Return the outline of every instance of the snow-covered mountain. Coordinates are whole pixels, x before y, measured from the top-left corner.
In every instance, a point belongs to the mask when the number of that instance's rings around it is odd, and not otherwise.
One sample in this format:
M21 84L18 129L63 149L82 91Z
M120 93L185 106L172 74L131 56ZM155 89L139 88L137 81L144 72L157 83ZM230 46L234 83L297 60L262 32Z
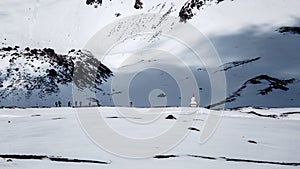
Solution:
M71 102L72 95L70 87L72 82L81 89L87 88L89 89L94 87L94 85L100 90L100 85L110 77L112 73L109 69L93 56L90 52L72 49L66 55L58 54L52 49L48 48L40 49L31 49L28 47L23 50L18 46L12 47L8 47L4 47L0 49L0 56L2 60L2 67L0 74L1 102L10 106L18 105L17 101L26 105L22 106L38 106L42 104L45 106L49 106L50 101L56 97L62 92L64 92L64 100L68 98ZM91 82L91 80L82 75L92 74L94 71L98 78L94 81ZM12 98L16 102L11 102ZM76 78L76 76L80 76L80 78ZM66 92L67 89L70 93Z
M41 168L128 168L201 168L217 169L230 168L234 169L249 168L299 168L300 126L300 70L299 66L300 20L300 0L165 0L129 0L125 1L109 0L0 0L0 168L28 169Z
M201 106L210 106L225 102L227 107L251 106L282 107L299 106L300 100L299 66L300 60L298 56L300 40L299 29L299 21L300 12L296 8L300 5L297 0L286 1L282 0L275 1L267 0L262 2L258 0L232 1L208 1L204 3L193 1L188 2L176 0L172 1L99 1L67 0L60 1L46 0L41 1L27 0L21 2L16 0L5 0L0 2L0 19L1 25L0 32L1 51L0 76L1 106L54 106L54 101L61 100L65 106L72 98L72 82L71 75L73 63L81 59L82 64L89 56L83 52L88 42L96 33L107 25L133 15L142 15L148 13L160 13L163 17L159 22L164 24L164 17L172 16L178 18L177 22L193 25L208 38L218 54L222 63L221 65L214 65L216 71L226 73L226 98L217 103L211 103L211 85L207 69L201 62L193 60L192 51L167 38L160 34L158 28L153 34L133 37L128 32L134 31L138 26L120 25L129 28L127 33L128 39L115 46L107 59L102 62L113 72L113 77L107 68L105 74L100 74L108 82L99 80L98 87L102 89L97 91L96 96L102 105L115 105L113 97L128 92L133 105L139 107L150 106L152 101L158 104L165 102L167 106L188 106L189 100L182 100L177 82L195 78L198 84L199 91L190 91L190 93L200 93L197 99ZM135 58L124 67L118 69L118 65L122 65L122 61L147 48L160 48L174 53L187 63L193 76L178 79L174 78L170 73L155 69L141 69L153 65L163 65L180 71L181 67L161 56L153 58L145 58L134 55ZM114 78L129 76L138 72L131 82L129 89L121 85L111 86ZM83 101L85 106L89 104L89 96ZM65 60L66 66L59 64L59 59ZM136 22L139 27L148 24ZM130 102L127 102L119 106L128 106ZM86 64L81 68L89 68ZM117 28L113 32L118 33Z

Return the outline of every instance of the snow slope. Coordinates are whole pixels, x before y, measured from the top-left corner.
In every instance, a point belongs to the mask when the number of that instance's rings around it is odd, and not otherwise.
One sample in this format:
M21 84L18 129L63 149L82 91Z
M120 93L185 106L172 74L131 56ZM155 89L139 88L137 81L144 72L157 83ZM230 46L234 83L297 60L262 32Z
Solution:
M164 119L169 115L176 117L183 113L197 110L198 114L193 120L192 129L188 130L188 134L186 138L172 149L160 154L156 154L151 157L138 159L126 158L114 155L100 148L91 140L86 135L77 118L75 108L26 109L0 109L0 168L32 169L37 168L113 168L221 168L298 168L300 165L300 154L299 150L300 142L300 128L299 123L300 117L300 108L285 108L261 109L248 107L235 110L228 110L224 111L221 121L216 131L210 139L202 145L198 143L200 132L195 129L202 130L202 126L209 110L202 108L183 108L182 112L180 108L168 108L161 114L162 108L156 108L152 113L160 115L158 119L146 125L142 125L137 123L133 123L118 113L118 111L133 111L135 109L115 107L102 107L98 108L80 108L86 113L97 110L100 112L103 118L115 131L132 138L146 138L150 136L155 136L159 133L164 132L166 128L171 127L175 122L182 123L187 123L182 121ZM86 162L75 162L53 161L50 157L86 160L90 160L106 162L108 164L101 164ZM36 159L18 159L23 155L44 155L50 158ZM245 112L255 112L260 115L276 115L276 118L259 116L255 114L248 114ZM2 157L5 155L19 155L19 157ZM288 112L295 112L284 117L280 116ZM136 151L145 151L143 148ZM221 114L221 110L216 112ZM142 114L139 117L143 118Z

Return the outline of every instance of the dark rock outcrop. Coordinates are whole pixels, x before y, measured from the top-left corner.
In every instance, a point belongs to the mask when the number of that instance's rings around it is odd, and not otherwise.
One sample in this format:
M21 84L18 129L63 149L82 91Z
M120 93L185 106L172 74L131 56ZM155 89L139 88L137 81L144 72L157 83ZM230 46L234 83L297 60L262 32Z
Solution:
M210 5L213 1L214 2L217 4L224 1L225 0L188 0L182 7L180 10L179 15L180 19L182 22L186 22L188 20L192 19L195 15L194 11L195 9L199 10L206 5ZM230 0L232 1L234 0Z
M286 34L284 33L296 34L300 34L300 27L294 27L286 26L282 26L284 27L281 27L275 31L278 31L280 33Z
M257 76L248 80L244 83L242 85L239 89L234 92L224 100L220 102L207 106L207 108L212 108L219 105L235 101L238 97L240 97L243 91L248 87L253 85L257 85L259 84L267 86L259 90L258 91L257 95L266 95L273 91L273 90L277 89L285 91L289 90L288 85L294 83L295 79L294 78L285 80L283 80L266 75L260 75L258 76ZM266 82L265 83L265 84L262 83Z
M169 115L164 119L176 120L176 117L172 116L174 115Z

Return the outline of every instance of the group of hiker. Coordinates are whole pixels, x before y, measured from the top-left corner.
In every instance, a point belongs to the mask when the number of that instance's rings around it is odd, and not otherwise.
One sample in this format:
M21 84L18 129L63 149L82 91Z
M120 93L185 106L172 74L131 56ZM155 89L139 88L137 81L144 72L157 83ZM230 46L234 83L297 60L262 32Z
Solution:
M76 100L74 103L74 107L79 107L77 106L82 107L82 101L79 102L79 106L77 101ZM55 107L62 107L62 105L61 101L56 101L55 103ZM67 105L69 106L67 107L72 107L71 101L68 101Z
M61 103L62 102L58 101L56 102L55 103L56 108L57 107L61 107Z

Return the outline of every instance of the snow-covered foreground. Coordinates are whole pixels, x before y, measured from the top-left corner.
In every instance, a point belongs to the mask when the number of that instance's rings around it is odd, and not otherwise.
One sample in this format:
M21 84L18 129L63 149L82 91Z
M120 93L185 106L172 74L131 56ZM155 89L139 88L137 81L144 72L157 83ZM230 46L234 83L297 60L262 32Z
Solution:
M81 126L77 117L76 108L24 109L0 109L0 168L18 168L22 169L49 168L65 168L69 169L84 168L188 168L274 168L298 168L300 164L300 108L279 108L265 109L245 108L223 111L222 118L216 131L206 143L202 144L198 142L201 131L209 110L201 108L183 108L182 112L177 108L168 108L161 114L162 108L154 108L159 118L145 126L129 121L143 118L143 116L131 117L123 117L115 110L130 111L134 109L126 108L100 107L99 111L105 121L116 131L129 137L142 138L153 136L165 131L175 123L189 123L185 121L179 121L178 116L198 110L198 115L193 119L193 123L189 128L187 137L173 149L161 154L157 154L152 157L139 159L133 159L120 157L103 150L88 138ZM99 108L80 108L87 113ZM172 114L176 119L165 119ZM142 148L136 151L143 151Z

